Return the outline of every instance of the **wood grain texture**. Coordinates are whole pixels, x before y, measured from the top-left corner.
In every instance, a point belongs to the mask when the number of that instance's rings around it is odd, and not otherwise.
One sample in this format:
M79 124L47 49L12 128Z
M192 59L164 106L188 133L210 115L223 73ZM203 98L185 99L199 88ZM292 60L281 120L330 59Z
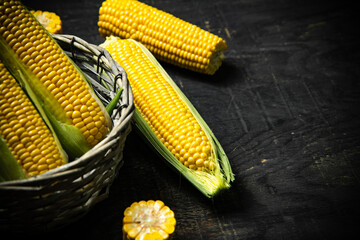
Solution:
M124 209L136 200L161 199L175 212L177 223L174 239L294 239L349 239L350 233L359 233L360 191L359 97L359 48L356 22L358 18L353 7L344 1L234 0L230 1L174 0L143 1L171 13L223 37L229 45L224 64L214 76L205 76L162 63L164 67L198 110L222 144L231 162L236 179L230 191L211 201L206 199L177 173L169 169L134 131L127 139L124 155L125 163L111 189L110 197L93 208L89 214L78 222L56 232L35 236L39 239L121 239L122 218ZM65 33L76 35L97 44L103 41L97 30L97 13L102 1L72 1L66 0L45 2L26 0L28 7L58 12L63 21Z

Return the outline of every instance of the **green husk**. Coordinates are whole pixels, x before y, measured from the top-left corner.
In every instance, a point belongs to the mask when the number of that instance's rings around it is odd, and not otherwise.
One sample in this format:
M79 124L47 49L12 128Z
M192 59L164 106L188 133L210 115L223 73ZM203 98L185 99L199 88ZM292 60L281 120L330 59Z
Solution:
M111 115L112 113L120 99L122 91L123 91L123 88L120 88L113 99L110 102L106 107L106 110L111 117Z
M208 198L212 198L225 190L230 188L230 182L234 181L234 176L228 159L221 145L206 123L195 108L170 77L151 53L149 52L147 48L140 43L134 40L128 40L133 41L141 48L151 61L157 68L163 76L171 85L179 96L186 104L197 120L199 124L206 134L211 144L212 150L216 160L216 166L214 171L208 172L192 170L183 165L164 145L151 129L151 128L138 110L139 109L135 109L134 118L134 123L136 127L142 135L153 148L177 171L179 172L187 179L201 192ZM116 41L116 37L108 37L105 42L101 45L106 48L106 44L112 41Z
M0 182L7 181L15 180L26 179L27 177L26 173L17 161L15 157L12 153L5 141L0 134Z
M210 172L198 171L192 170L184 166L162 143L151 130L145 119L142 118L140 112L136 111L134 116L136 125L141 129L145 136L155 147L164 158L179 171L196 187L206 196L210 198L215 196L224 190L230 188L230 182L234 180L234 178L229 161L221 145L211 130L192 104L155 58L148 50L145 46L138 42L134 41L141 47L151 61L153 63L163 76L171 85L179 96L186 104L206 134L210 142L216 161L216 167L214 171Z

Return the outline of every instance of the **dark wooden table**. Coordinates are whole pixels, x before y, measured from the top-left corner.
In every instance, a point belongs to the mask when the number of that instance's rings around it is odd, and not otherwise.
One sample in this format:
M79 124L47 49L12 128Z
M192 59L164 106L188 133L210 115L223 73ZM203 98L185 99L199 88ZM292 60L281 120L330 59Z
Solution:
M349 239L350 233L359 233L360 203L360 154L359 133L360 77L358 28L356 8L345 1L227 0L218 1L200 0L143 0L148 3L223 37L229 45L224 64L214 76L204 76L166 64L162 65L196 107L222 144L231 162L236 178L230 191L213 200L208 200L178 174L168 168L134 131L129 135L124 152L125 163L111 188L109 198L95 206L84 218L58 231L34 236L38 239L122 239L122 211L134 201L153 199L163 200L176 213L177 225L174 239ZM100 44L103 40L98 32L97 21L101 0L75 0L41 1L25 0L25 4L30 8L54 11L62 18L64 33L76 35L91 43Z

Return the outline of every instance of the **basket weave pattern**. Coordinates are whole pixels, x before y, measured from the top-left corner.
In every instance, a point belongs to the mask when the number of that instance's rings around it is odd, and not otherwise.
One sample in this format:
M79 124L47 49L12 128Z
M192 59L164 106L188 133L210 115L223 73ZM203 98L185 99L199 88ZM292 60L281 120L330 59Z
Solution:
M77 64L87 76L100 100L107 105L115 95L119 88L123 89L121 98L112 115L114 126L110 133L99 143L81 157L65 165L38 176L23 180L0 183L0 230L8 230L25 231L29 229L33 231L46 231L60 228L81 218L97 203L108 197L110 187L123 162L123 150L127 136L131 129L131 122L134 111L133 97L130 85L127 79L125 70L114 61L106 50L97 46L86 42L80 38L70 35L55 35L53 37L64 50L69 57Z

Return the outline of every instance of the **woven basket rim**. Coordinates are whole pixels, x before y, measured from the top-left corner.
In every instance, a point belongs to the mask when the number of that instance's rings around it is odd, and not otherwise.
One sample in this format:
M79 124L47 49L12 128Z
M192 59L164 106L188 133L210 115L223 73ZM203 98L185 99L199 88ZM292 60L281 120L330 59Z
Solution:
M87 53L95 58L97 58L98 64L103 64L104 67L111 70L115 83L123 88L121 103L111 116L113 123L113 127L106 137L83 155L66 164L49 171L43 174L25 179L0 182L0 188L8 188L15 187L19 185L24 185L40 183L45 180L55 179L60 175L69 171L86 162L92 156L96 155L98 151L100 151L112 145L116 140L119 135L119 131L122 131L126 124L130 123L135 110L131 87L128 81L126 72L111 56L107 50L99 46L87 42L81 38L73 35L63 34L51 34L52 38L56 40L59 43L64 43L77 50L77 54ZM97 81L93 79L88 80ZM70 58L69 53L67 54ZM114 91L112 94L115 95Z

